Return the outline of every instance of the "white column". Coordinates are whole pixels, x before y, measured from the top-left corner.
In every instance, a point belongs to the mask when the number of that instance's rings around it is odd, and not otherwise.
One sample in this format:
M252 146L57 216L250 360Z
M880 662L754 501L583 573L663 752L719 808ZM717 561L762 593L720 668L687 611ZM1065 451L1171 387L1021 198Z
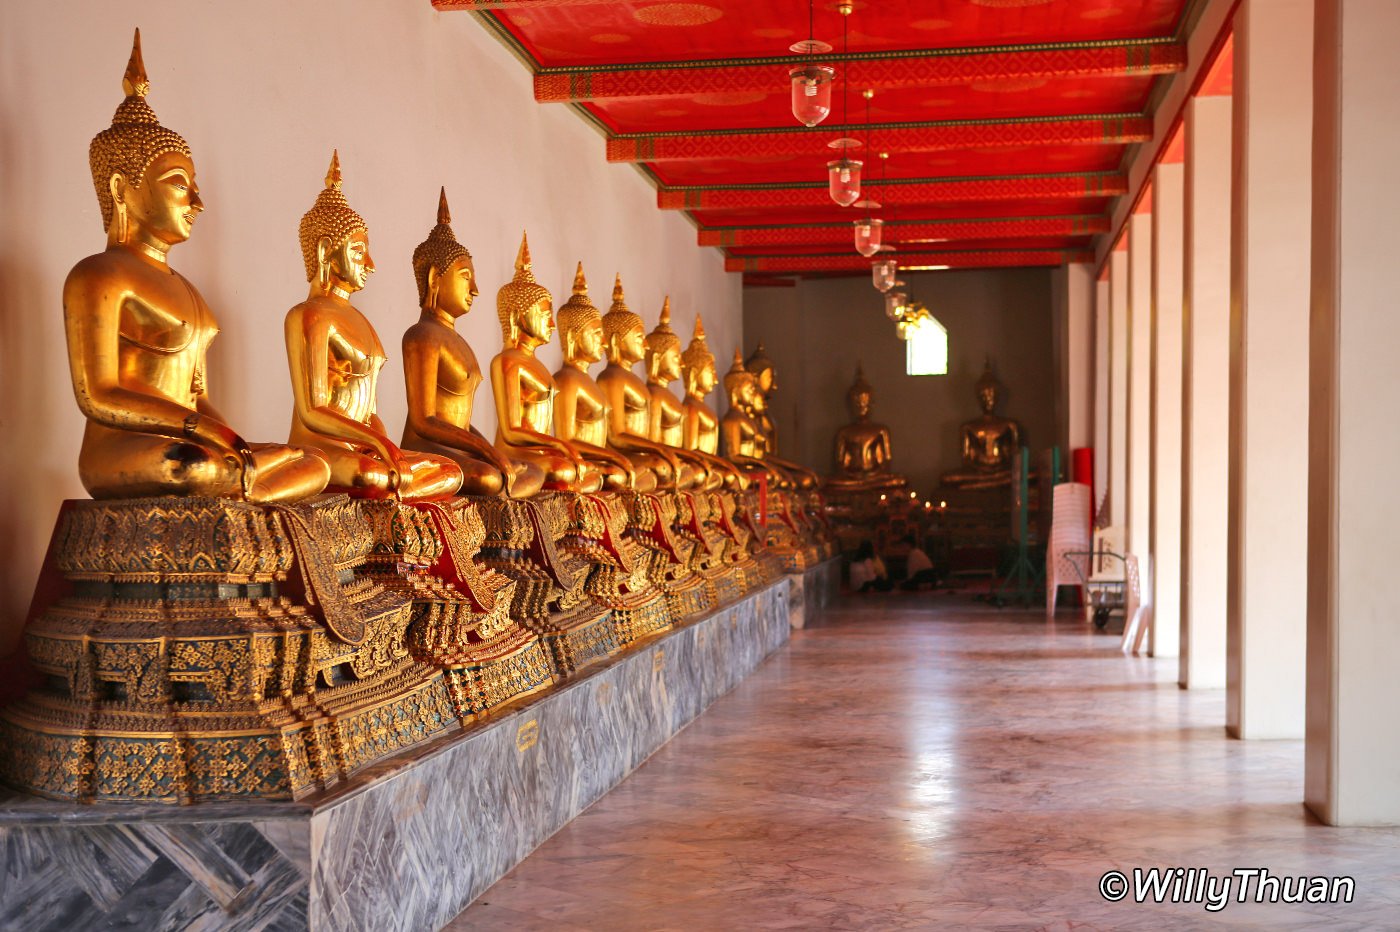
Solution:
M1231 97L1191 99L1185 110L1184 353L1183 382L1181 654L1178 683L1187 688L1223 688L1226 684L1227 559L1223 544L1228 534L1230 285Z
M1109 472L1109 434L1110 334L1110 285L1106 274L1094 284L1094 311L1095 323L1093 403L1094 490L1095 500L1093 507L1097 509L1107 487Z
M1241 738L1301 738L1304 730L1307 520L1308 345L1311 213L1312 0L1242 0L1234 19L1234 96L1229 547L1227 667L1227 730Z
M1400 318L1394 305L1400 279L1395 253L1394 223L1400 207L1394 169L1400 157L1400 70L1391 47L1400 30L1400 5L1391 0L1317 0L1312 197L1312 370L1309 441L1307 670L1305 802L1316 815L1332 825L1400 824L1400 734L1394 725L1400 699L1396 660L1400 655L1400 576L1395 565L1396 528L1400 526L1400 490L1394 467L1400 460L1400 433L1395 426L1400 377L1394 354L1400 343Z
M1183 164L1159 164L1154 171L1152 225L1152 388L1150 510L1152 618L1151 654L1157 657L1179 656L1181 532L1182 336L1184 169Z
M1128 259L1128 306L1129 326L1128 371L1127 506L1126 531L1127 551L1137 556L1142 580L1142 599L1145 606L1151 605L1150 514L1151 416L1151 339L1152 216L1146 213L1133 215L1129 222Z
M1111 255L1110 262L1109 397L1109 468L1106 504L1110 524L1123 529L1126 523L1127 441L1128 313L1128 258L1126 250L1116 250Z
M1069 458L1074 448L1090 446L1093 441L1092 421L1094 324L1093 317L1094 283L1092 266L1084 263L1072 263L1064 267L1066 290L1066 360L1067 446L1063 453L1067 476Z

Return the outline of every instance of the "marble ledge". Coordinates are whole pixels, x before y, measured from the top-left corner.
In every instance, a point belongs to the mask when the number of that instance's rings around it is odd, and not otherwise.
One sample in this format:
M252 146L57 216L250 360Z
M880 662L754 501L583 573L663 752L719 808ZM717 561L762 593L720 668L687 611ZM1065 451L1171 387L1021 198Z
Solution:
M842 557L838 555L806 568L802 573L791 573L786 576L791 584L789 591L789 621L792 628L801 629L809 622L814 620L839 596L841 575Z
M158 929L432 929L440 927L568 821L612 788L700 712L750 673L788 638L791 581L785 578L681 628L672 630L555 688L475 725L363 772L347 787L299 802L210 803L187 807L159 805L81 806L12 795L0 799L0 929L59 930L94 927Z

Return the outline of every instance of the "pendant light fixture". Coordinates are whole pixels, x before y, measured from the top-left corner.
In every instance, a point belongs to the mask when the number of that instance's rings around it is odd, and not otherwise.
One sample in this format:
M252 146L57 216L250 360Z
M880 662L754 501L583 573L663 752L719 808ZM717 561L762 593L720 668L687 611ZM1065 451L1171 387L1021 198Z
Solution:
M791 106L794 117L805 126L812 127L821 123L831 112L832 87L836 72L833 66L810 62L789 71L791 86ZM790 51L809 56L820 55L832 51L831 45L814 39L814 0L809 0L809 39L792 44Z
M829 194L835 203L843 207L850 206L860 199L860 192L862 161L844 155L840 158L828 162ZM843 57L849 57L848 27L848 18L852 9L851 4L842 4L839 9L843 16ZM848 99L849 85L849 68L843 76L843 124L849 127ZM848 137L844 137L827 144L832 148L847 150L861 146L859 141Z
M873 262L871 266L872 283L877 290L883 293L888 292L894 284L899 270L898 262L893 255L895 251L894 246L880 243L875 251L886 253L884 257ZM888 191L887 176L888 152L881 152L882 189ZM883 221L880 229L883 236ZM865 203L879 205L871 201ZM857 250L861 248L857 241ZM868 255L875 255L874 251Z
M897 280L891 283L891 289L885 293L885 313L889 319L898 321L907 304L908 298L907 293L901 290L905 283Z
M859 206L867 207L866 219L853 221L855 250L863 256L869 258L881 250L883 220L874 218L872 214L873 210L879 207L878 202L866 199L859 202ZM866 103L866 147L868 152L870 147L870 127L871 123L870 102L874 93L873 89L866 89L863 93ZM882 162L887 157L887 153L881 153Z

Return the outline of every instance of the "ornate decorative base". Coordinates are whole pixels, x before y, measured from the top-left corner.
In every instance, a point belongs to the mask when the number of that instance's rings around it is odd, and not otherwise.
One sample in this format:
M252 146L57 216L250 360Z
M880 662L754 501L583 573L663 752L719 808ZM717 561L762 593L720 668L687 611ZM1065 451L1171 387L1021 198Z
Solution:
M337 784L362 767L458 726L441 670L412 658L406 643L413 603L362 572L375 536L364 506L343 496L324 496L306 505L269 507L212 499L150 499L115 502L75 501L64 504L38 590L52 596L26 628L26 647L43 686L0 713L0 737L11 750L0 758L0 780L33 793L69 799L183 802L233 798L294 798Z

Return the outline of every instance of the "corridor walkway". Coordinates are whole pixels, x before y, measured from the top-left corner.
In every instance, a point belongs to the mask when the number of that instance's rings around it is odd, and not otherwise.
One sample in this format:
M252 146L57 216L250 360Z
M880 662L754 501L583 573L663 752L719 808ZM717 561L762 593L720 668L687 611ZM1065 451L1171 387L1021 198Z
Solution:
M656 754L624 783L560 832L462 914L450 929L603 930L1006 928L1395 927L1400 924L1400 829L1334 829L1311 822L1301 804L1302 742L1241 743L1224 737L1222 692L1186 693L1175 687L1175 661L1124 658L1114 637L1090 633L1067 614L1048 629L1041 614L978 609L950 596L894 594L843 601ZM1272 876L1354 876L1356 897L1350 905L1237 903L1211 913L1198 904L1108 903L1098 892L1105 871L1178 866L1227 875L1236 868L1266 867Z

